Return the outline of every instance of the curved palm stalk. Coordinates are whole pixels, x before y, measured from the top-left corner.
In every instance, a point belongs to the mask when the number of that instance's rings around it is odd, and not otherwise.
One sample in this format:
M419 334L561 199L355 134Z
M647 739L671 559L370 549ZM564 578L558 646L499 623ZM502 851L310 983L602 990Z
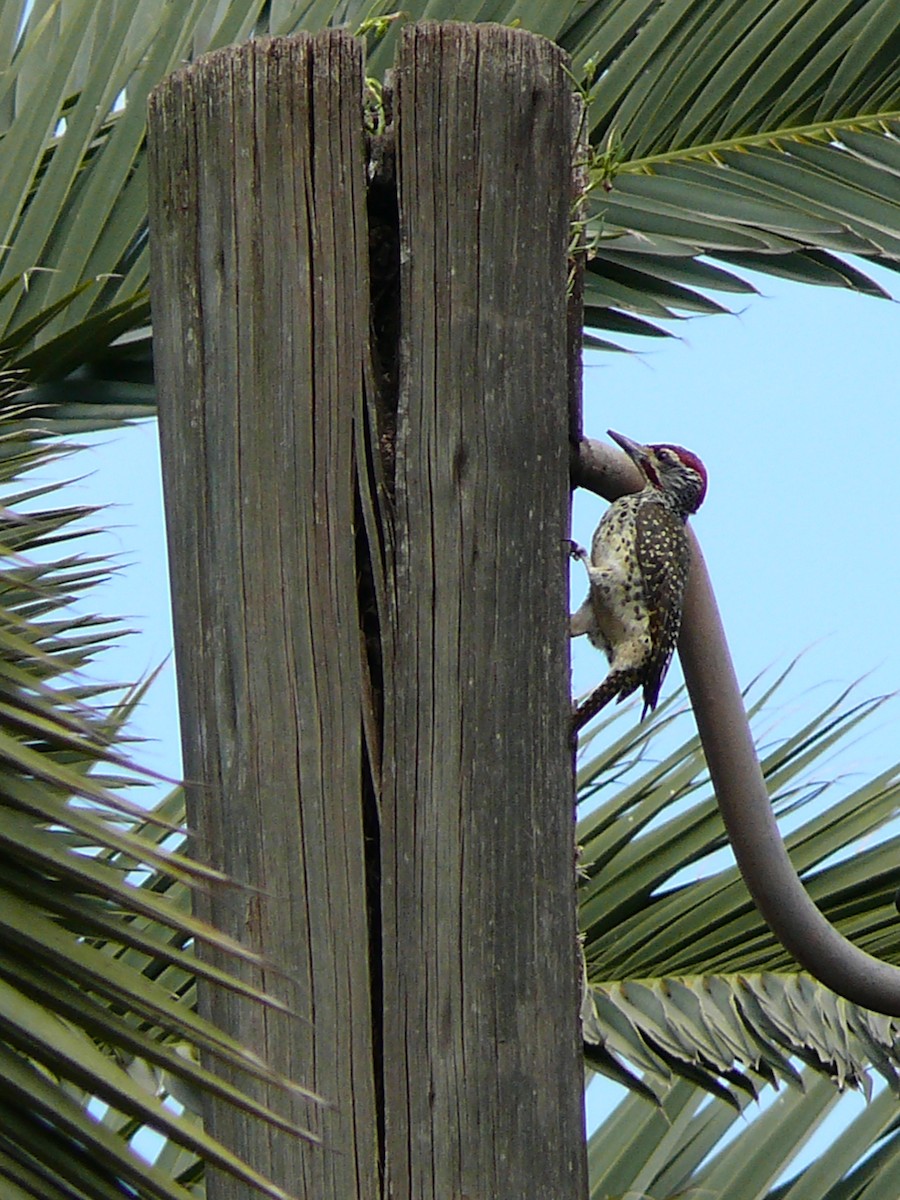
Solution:
M754 908L734 866L712 869L709 861L726 843L697 737L654 760L653 742L672 720L674 696L653 720L623 734L578 773L581 802L596 805L578 826L581 857L580 907L588 985L585 1010L589 1062L620 1080L658 1095L679 1074L735 1101L734 1087L754 1095L763 1081L798 1079L790 1058L796 1055L840 1084L867 1088L870 1066L898 1088L897 1022L846 1003L798 971ZM900 839L895 836L861 850L858 844L893 818L900 795L900 766L840 796L837 785L823 785L810 772L884 702L883 698L848 706L846 692L809 723L772 747L761 761L767 785L780 818L795 817L802 804L836 793L828 806L785 835L791 857L814 900L835 926L865 949L895 963L898 959L895 866ZM750 710L757 730L783 677ZM607 735L615 730L618 714L600 726ZM639 1084L633 1070L646 1072Z
M312 1139L314 1135L250 1097L246 1088L198 1065L198 1049L209 1051L234 1078L261 1082L307 1106L317 1103L313 1094L284 1078L194 1012L193 981L199 974L263 1004L282 1007L276 999L195 957L190 949L200 939L247 963L263 966L255 955L190 915L187 894L195 886L227 886L221 876L162 846L179 837L182 815L176 797L148 812L118 794L139 777L116 743L142 689L133 690L112 704L80 675L95 653L121 632L112 621L70 615L69 602L108 572L103 560L57 549L79 533L70 527L90 510L35 506L51 488L13 489L13 481L60 450L35 444L36 433L0 428L0 937L0 1174L21 1184L40 1177L42 1195L119 1196L123 1180L142 1198L187 1196L177 1179L138 1160L128 1146L139 1128L155 1129L187 1154L186 1178L197 1159L215 1163L269 1197L284 1195L164 1101L169 1094L191 1102L200 1091L220 1095L249 1114ZM100 1124L85 1108L94 1097L110 1107L110 1124ZM140 888L128 880L137 867L147 882Z

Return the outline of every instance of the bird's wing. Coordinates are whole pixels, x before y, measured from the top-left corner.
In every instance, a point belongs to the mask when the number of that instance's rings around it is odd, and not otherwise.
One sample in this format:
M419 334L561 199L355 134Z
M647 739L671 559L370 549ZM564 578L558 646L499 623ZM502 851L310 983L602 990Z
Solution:
M678 636L689 555L689 545L683 522L663 504L643 504L636 514L636 547L648 604L652 650L643 691L645 711L655 708L661 685L669 666Z

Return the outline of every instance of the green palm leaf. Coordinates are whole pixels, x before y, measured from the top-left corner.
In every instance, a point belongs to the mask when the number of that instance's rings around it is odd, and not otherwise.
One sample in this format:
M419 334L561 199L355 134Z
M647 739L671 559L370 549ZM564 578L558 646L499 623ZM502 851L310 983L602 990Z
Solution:
M95 4L20 3L5 5L0 31L0 147L6 183L0 213L0 343L11 342L35 390L31 398L53 406L59 419L89 427L148 414L154 405L147 329L145 102L151 88L173 67L215 47L259 33L282 34L340 24L369 28L369 70L377 76L390 66L400 23L425 17L516 23L556 40L572 55L575 75L585 79L594 165L589 227L596 241L588 278L586 321L589 327L614 334L663 335L661 320L690 313L723 311L707 291L753 291L730 267L743 266L814 283L885 294L864 272L842 260L847 252L892 265L900 245L897 122L900 118L900 25L892 0L727 0L620 0L552 5L504 0L442 6L417 0L399 13L389 1L239 0L216 6L198 0L112 5L102 19ZM126 355L108 349L116 337L145 330ZM717 257L723 268L698 260L699 254Z
M896 6L882 0L796 4L785 0L715 4L700 0L673 3L613 5L623 22L610 29L610 15L601 24L620 41L614 55L592 42L582 19L573 52L591 79L589 119L596 157L595 185L590 207L597 250L590 277L607 277L607 249L626 255L636 271L648 253L665 265L704 252L723 261L819 284L853 287L878 296L885 292L856 268L848 268L837 255L854 254L890 265L898 260L900 217L897 186L900 71L896 52L900 31ZM616 329L612 316L617 309L651 315L641 302L623 305L608 297L598 302L588 296L586 321L599 329ZM675 311L693 307L675 300Z
M61 451L40 445L13 409L0 426L0 876L0 1172L22 1190L40 1178L42 1195L107 1196L121 1194L121 1180L146 1197L187 1196L177 1178L136 1158L128 1145L144 1127L160 1133L186 1157L179 1174L192 1176L199 1162L214 1162L266 1196L284 1195L165 1102L169 1095L196 1106L201 1094L217 1095L249 1115L306 1137L313 1136L251 1097L248 1087L255 1080L311 1106L316 1097L274 1071L194 1011L194 983L198 976L269 1006L283 1007L277 1000L194 955L198 940L250 965L263 966L256 956L190 914L189 892L195 885L226 886L223 877L170 849L184 818L178 792L149 813L119 793L139 777L117 744L142 688L115 699L82 680L81 670L119 631L114 622L70 615L69 602L106 575L104 561L69 552L59 557L58 545L82 534L71 527L90 510L36 507L52 487L21 488L18 477ZM226 1068L233 1083L197 1061L201 1049ZM86 1108L100 1100L110 1109L102 1124ZM143 886L130 881L139 867Z
M840 1102L839 1093L824 1079L805 1071L801 1088L787 1088L765 1108L754 1113L745 1097L735 1107L680 1079L657 1107L636 1096L629 1097L594 1131L589 1142L590 1200L633 1195L665 1200L694 1195L716 1200L739 1196L744 1200L848 1200L852 1197L896 1196L896 1174L900 1145L896 1095L885 1089L835 1135L813 1161L798 1168L796 1160L810 1138Z
M588 1061L619 1080L660 1096L679 1074L736 1103L735 1086L754 1096L762 1082L797 1079L796 1056L839 1083L869 1089L870 1066L899 1091L898 1022L852 1006L800 972L760 918L734 865L716 869L708 863L726 841L696 736L656 760L652 748L671 722L674 697L655 719L625 733L579 771L580 796L595 807L580 823L580 908L587 979L584 1014ZM860 849L860 843L893 819L900 801L900 767L840 794L838 785L825 787L809 773L884 702L847 703L846 693L801 728L778 742L761 759L775 809L795 823L802 806L816 799L818 811L786 834L787 845L813 899L836 927L864 949L889 961L900 961L895 911L897 835ZM783 677L750 710L758 724ZM617 718L606 718L605 733L615 731ZM685 883L685 872L693 866L695 877Z

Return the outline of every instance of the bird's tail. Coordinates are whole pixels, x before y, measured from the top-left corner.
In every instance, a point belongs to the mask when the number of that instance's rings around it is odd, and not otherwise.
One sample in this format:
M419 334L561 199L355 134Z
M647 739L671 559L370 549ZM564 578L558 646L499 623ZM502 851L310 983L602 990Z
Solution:
M608 703L615 698L619 703L629 696L641 685L642 679L640 671L635 668L611 670L604 680L574 709L572 720L572 729L575 734Z

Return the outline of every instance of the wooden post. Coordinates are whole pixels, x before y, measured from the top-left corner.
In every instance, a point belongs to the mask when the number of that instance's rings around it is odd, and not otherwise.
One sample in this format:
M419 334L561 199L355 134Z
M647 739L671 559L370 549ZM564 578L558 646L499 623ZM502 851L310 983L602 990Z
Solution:
M208 896L207 911L217 923L264 953L276 968L263 981L301 1015L291 1020L218 991L201 991L202 1009L276 1067L335 1102L333 1109L299 1108L293 1115L319 1132L328 1149L313 1148L216 1103L206 1111L207 1128L293 1194L318 1200L378 1197L377 1144L361 781L361 676L354 543L354 425L358 420L368 343L364 141L360 117L361 47L345 32L324 37L254 42L215 53L166 80L154 94L150 116L154 336L189 821L200 853L230 873L241 887ZM207 1195L245 1200L246 1188L215 1176Z
M566 259L571 207L571 91L557 46L505 26L427 25L406 27L397 71L398 171L401 223L402 321L396 493L397 644L387 686L383 854L385 910L385 1050L388 1193L395 1200L574 1198L585 1195L575 925L566 566L569 506L568 457Z
M303 1200L581 1200L586 1191L574 906L574 858L567 635L568 451L566 265L571 199L571 90L555 45L505 27L424 24L405 30L397 70L393 128L373 148L367 219L361 52L345 33L262 42L215 53L162 84L151 106L153 312L189 816L202 852L244 886L205 898L214 920L261 949L279 970L265 980L312 1023L263 1014L221 993L204 995L204 1009L261 1054L331 1100L333 1109L300 1113L324 1138L320 1149L211 1107L210 1129ZM237 1196L227 1179L212 1177L209 1200Z

